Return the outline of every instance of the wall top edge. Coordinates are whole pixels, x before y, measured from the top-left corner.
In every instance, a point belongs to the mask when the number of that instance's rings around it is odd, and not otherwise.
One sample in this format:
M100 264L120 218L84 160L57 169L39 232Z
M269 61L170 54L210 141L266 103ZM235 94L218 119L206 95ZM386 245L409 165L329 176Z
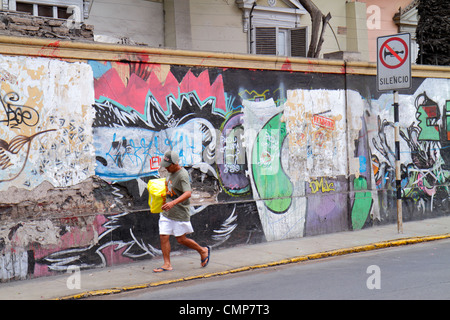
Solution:
M57 47L61 49L70 49L102 51L108 51L120 53L153 54L159 54L184 56L189 57L218 58L263 61L270 61L277 62L286 60L311 64L338 65L343 65L343 61L337 60L325 60L309 58L286 57L230 53L210 52L173 49L165 48L156 48L144 46L122 45L117 44L84 42L64 40L23 37L0 35L0 46L6 44L26 45L33 47Z
M165 64L196 65L203 67L216 67L279 70L295 72L312 72L348 74L376 75L377 69L376 63L363 61L349 61L329 59L320 59L243 54L197 51L113 44L74 41L0 35L0 54L34 56L65 59L82 60L125 61ZM450 78L450 66L412 65L412 75L416 77L429 77Z

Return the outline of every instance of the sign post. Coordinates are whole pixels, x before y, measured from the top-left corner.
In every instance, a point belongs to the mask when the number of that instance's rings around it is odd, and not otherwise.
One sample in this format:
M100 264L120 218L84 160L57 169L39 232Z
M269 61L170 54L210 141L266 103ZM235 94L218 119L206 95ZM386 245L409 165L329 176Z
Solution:
M399 114L399 104L398 89L410 89L412 84L411 73L410 42L410 33L405 33L396 35L377 37L377 91L386 91L393 90L394 99L393 108L394 106L395 151L396 159L395 166L396 186L397 208L397 225L398 233L403 233L402 214L401 166L400 157L400 137Z
M402 214L402 205L401 174L400 149L400 138L399 115L399 104L398 91L394 90L394 112L395 144L395 148L396 160L395 165L396 187L397 209L397 225L398 233L403 233Z

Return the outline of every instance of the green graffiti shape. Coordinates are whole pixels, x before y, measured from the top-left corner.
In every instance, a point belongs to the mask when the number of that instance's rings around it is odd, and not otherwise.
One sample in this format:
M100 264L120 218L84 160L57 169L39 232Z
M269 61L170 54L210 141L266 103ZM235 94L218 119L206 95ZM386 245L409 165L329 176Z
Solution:
M282 114L280 113L271 118L261 130L258 134L252 152L252 169L255 185L260 196L264 201L265 205L273 212L278 214L286 212L289 208L292 202L293 186L287 175L283 170L281 164L281 150L282 144L287 134L285 123L280 121Z
M435 120L435 121L439 120L438 115L438 109L437 105L421 106L417 109L417 118L419 121L419 126L421 129L418 139L421 140L439 141L439 126L433 125L431 120Z
M355 192L355 198L351 214L352 224L353 230L357 230L361 229L364 225L370 212L372 205L373 201L370 192ZM367 190L367 182L365 177L359 176L361 177L355 178L353 183L355 191L362 190Z
M446 103L446 118L447 140L450 141L450 100L447 100Z

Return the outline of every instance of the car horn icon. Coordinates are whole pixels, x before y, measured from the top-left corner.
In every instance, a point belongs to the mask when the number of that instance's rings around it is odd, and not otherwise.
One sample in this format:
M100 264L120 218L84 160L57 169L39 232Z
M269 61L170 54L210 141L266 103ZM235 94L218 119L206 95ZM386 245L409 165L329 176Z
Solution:
M385 60L387 56L389 56L393 57L394 55L393 53L388 50L384 49L384 58ZM393 51L397 54L404 54L404 50L400 51Z

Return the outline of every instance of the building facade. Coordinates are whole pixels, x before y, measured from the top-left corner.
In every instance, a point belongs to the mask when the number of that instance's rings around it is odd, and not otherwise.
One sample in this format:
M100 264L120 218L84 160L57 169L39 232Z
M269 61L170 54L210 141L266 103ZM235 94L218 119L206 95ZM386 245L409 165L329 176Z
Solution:
M112 0L2 0L2 11L23 13L28 15L68 21L67 27L73 28L88 24L93 31L93 39L99 42L128 44L185 50L306 57L311 37L311 16L298 0L129 0L125 2ZM413 41L413 57L414 61L417 48L414 36L417 23L417 1L405 0L382 1L368 0L353 1L341 0L332 1L324 0L312 1L324 15L331 13L331 18L326 25L320 58L327 57L346 57L335 53L352 53L354 59L376 62L376 37L403 32L411 32Z

